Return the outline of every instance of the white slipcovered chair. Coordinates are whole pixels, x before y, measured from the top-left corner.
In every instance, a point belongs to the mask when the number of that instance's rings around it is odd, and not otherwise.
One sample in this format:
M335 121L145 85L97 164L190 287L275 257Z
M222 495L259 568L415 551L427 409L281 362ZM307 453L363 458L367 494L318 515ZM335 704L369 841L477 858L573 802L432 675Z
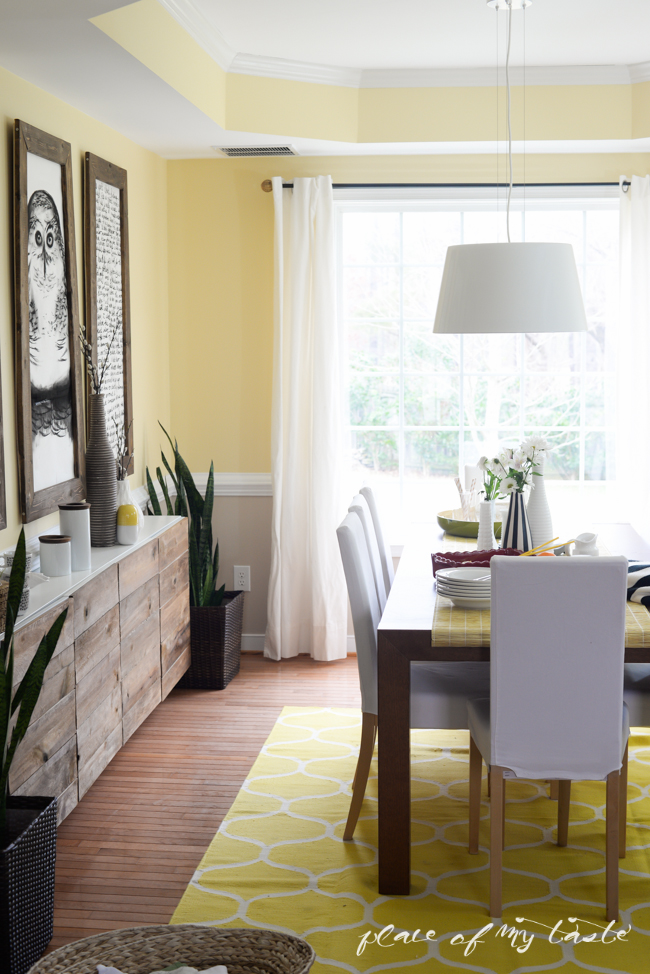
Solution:
M382 526L376 501L372 490L368 485L361 488L360 493L365 499L369 508L374 526L384 575L385 590L387 595L390 591L394 578L394 571L392 557L389 546L385 537Z
M383 570L381 556L375 529L369 506L365 497L360 493L354 496L347 511L357 514L361 522L371 563L380 610L383 614L387 597L387 592Z
M491 787L490 816L490 915L500 917L505 778L559 779L558 845L567 845L571 780L606 780L606 854L607 920L618 919L618 857L625 854L626 769L629 722L623 700L623 679L627 561L624 557L511 559L497 556L491 561L491 622L490 697L468 702L470 738L470 804L469 853L478 853L481 758L488 764ZM524 878L520 896L525 897Z
M357 513L349 513L337 529L337 533L352 611L362 702L362 734L350 808L344 835L345 841L352 838L364 797L377 729L377 630L381 614L372 568L362 524ZM489 693L489 663L447 663L414 663L411 669L410 725L419 728L467 728L467 700Z

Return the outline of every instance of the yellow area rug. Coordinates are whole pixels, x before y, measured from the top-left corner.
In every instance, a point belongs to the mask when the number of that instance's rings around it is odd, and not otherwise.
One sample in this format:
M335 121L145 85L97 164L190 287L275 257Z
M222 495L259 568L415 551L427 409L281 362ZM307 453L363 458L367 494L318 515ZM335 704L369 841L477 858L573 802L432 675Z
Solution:
M503 923L492 925L488 914L489 804L483 801L481 851L477 857L467 853L468 783L467 731L412 731L412 896L386 897L377 893L376 763L373 767L354 842L342 842L359 742L361 715L356 710L288 707L284 710L176 910L171 923L199 922L229 927L260 926L303 936L316 951L315 974L394 970L431 974L451 969L498 974L560 970L649 974L650 966L650 737L637 736L630 740L627 857L620 861L621 921L608 928L605 920L604 783L573 784L568 848L555 846L557 804L547 798L545 783L507 782Z

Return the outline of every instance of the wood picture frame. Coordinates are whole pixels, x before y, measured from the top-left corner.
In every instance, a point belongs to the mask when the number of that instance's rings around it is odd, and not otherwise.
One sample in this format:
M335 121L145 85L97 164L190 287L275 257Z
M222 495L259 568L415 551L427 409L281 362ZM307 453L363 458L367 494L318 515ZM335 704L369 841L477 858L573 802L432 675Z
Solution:
M2 383L0 378L0 530L7 527L6 510L5 466L4 449L4 430L2 400Z
M105 404L107 433L117 457L117 437L114 419L124 429L126 449L121 461L128 462L127 473L133 473L133 407L131 361L127 171L91 153L85 155L84 177L84 260L86 337L92 346L93 362L95 366L103 362L111 341L109 365L102 388ZM121 317L121 326L113 341L113 332Z
M60 503L84 500L83 402L71 154L71 145L16 118L14 125L14 231L15 369L19 494L22 519L26 523L56 511Z

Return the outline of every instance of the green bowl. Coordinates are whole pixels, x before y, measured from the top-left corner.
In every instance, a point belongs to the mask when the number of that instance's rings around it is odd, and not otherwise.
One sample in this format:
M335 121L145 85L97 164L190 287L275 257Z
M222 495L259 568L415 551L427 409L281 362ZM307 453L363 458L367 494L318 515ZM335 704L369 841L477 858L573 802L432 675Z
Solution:
M467 538L477 538L479 525L477 521L469 521L456 519L452 516L454 512L450 510L441 512L437 515L437 520L440 527L448 534L452 536ZM495 538L499 539L501 535L502 522L498 521L494 523L494 530Z

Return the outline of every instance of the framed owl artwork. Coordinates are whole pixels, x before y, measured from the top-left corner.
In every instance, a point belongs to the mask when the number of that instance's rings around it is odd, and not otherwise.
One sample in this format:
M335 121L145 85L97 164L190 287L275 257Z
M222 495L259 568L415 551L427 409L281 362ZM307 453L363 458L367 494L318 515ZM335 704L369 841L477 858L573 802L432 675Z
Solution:
M133 470L133 420L131 365L127 175L125 170L91 153L86 153L84 172L84 260L86 337L92 347L93 364L105 363L102 381L108 438L116 456L125 447L125 453L120 459L130 474Z
M73 203L71 145L16 119L14 131L14 228L16 400L20 504L24 523L56 511L59 504L84 499L83 402Z

